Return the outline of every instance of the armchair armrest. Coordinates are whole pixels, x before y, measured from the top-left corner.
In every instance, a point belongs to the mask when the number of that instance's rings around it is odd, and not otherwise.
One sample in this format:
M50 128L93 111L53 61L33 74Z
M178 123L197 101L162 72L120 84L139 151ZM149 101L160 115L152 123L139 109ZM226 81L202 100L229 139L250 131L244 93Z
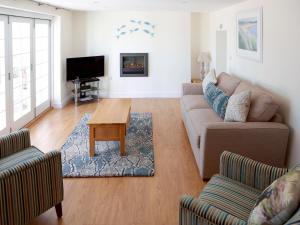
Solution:
M26 224L33 218L39 215L63 200L63 186L61 162L61 153L55 151L46 154L42 156L23 163L0 172L0 185L1 189L0 194L0 199L3 199L1 205L6 207L0 207L1 215L0 220L0 224L19 224L20 220L22 220L22 224Z
M228 122L216 122L214 123L205 123L201 126L200 156L203 160L200 170L203 179L209 178L219 171L219 160L223 151L227 150L250 158L264 163L278 167L284 167L289 133L289 128L284 124L269 122L248 122L244 123Z
M203 93L202 84L200 83L185 83L183 84L182 85L182 95L203 95Z
M8 156L21 150L25 148L30 147L31 143L30 142L30 134L28 129L24 129L17 131L7 135L0 137L0 158L2 158Z
M226 215L226 219L224 219L224 211L221 210L203 201L202 202L200 198L195 198L191 196L186 195L182 197L180 201L179 222L180 225L192 225L215 224L220 224L220 218L223 218L224 220L222 224L230 224L232 225L237 224L235 225L240 224L240 219L237 218L229 214Z
M263 190L275 180L285 174L289 170L284 168L279 168L271 166L258 162L246 157L226 151L221 154L220 160L220 174L227 177L240 182L257 189Z
M300 209L298 206L298 209L292 216L284 225L296 225L300 223Z

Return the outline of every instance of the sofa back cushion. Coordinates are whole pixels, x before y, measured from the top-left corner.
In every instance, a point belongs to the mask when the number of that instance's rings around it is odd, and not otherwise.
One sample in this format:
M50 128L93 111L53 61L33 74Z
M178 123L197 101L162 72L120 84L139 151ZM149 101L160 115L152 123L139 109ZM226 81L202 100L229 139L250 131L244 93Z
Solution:
M229 98L224 92L213 84L214 83L209 83L206 88L206 90L204 96L206 100L208 103L217 114L217 115L223 119L224 119L228 102Z
M241 81L237 78L233 76L228 75L228 74L223 72L223 73L220 74L217 79L217 85L221 90L225 92L226 95L231 96L234 92L240 83Z
M251 97L250 110L248 116L247 121L252 122L267 122L271 120L275 115L279 108L279 106L274 100L272 96L268 93L264 91L260 88L243 81L242 81L236 89L234 93L235 94L248 90L249 91L251 91Z

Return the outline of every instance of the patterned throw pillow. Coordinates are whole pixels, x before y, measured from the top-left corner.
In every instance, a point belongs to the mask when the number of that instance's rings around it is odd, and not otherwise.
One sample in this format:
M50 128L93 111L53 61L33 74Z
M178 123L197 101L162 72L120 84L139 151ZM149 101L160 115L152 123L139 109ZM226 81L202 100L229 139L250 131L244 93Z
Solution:
M227 103L228 105L229 96L225 95L225 94L222 90L217 87L212 83L209 83L204 94L205 99L215 112L223 119L224 119L226 111Z
M251 92L249 91L244 91L237 94L231 96L229 99L227 107L224 121L227 122L246 122L247 117L249 112L251 100Z
M216 86L215 84L211 83L209 83L206 87L206 89L204 93L204 96L206 100L211 107L213 107L213 103L216 98L222 93L222 90L217 87Z
M248 220L248 225L281 225L285 223L291 217L298 207L300 200L300 171L296 169L289 172L283 176L273 182L270 186L266 188L263 192L258 198L257 202L254 209L252 211Z
M207 85L210 83L216 84L217 82L217 78L215 72L215 71L213 68L205 77L203 81L202 82L203 93L207 92L206 91Z

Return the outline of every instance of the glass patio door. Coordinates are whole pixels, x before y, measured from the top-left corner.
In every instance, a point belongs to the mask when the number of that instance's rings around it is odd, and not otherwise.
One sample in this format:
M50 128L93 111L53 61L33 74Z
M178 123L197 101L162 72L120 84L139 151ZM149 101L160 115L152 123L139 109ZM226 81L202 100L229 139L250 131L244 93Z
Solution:
M37 20L36 18L35 23L35 80L35 99L36 115L38 115L46 109L50 107L50 22L46 20Z
M51 67L51 40L50 21L46 20L0 15L0 135L7 134L10 132L21 128L31 121L38 115L50 107Z
M8 85L9 83L7 73L8 75L7 62L7 55L8 50L7 46L8 22L7 23L8 19L6 16L0 16L0 135L6 134L9 133L10 129L9 118L9 90Z
M34 102L35 100L33 96L35 96L34 84L33 61L33 37L33 23L32 19L21 18L13 17L8 18L10 21L9 26L10 30L11 50L10 48L11 56L10 87L11 117L11 129L16 130L22 127L31 121L35 117L34 110Z

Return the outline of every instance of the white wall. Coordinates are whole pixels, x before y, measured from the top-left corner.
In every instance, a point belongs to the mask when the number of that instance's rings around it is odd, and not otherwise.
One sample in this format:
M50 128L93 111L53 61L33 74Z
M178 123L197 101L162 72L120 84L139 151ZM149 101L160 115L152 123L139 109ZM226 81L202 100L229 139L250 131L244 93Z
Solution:
M229 72L263 87L271 91L277 98L281 106L281 111L284 116L285 120L291 129L288 160L289 166L292 166L300 162L300 104L299 97L300 91L299 87L300 81L300 65L299 61L300 57L300 31L299 27L300 15L299 11L300 7L300 0L251 0L211 14L210 19L211 32L209 37L210 41L211 51L215 59L215 48L216 32L223 23L224 29L228 31L228 52ZM235 50L236 40L236 30L235 25L236 13L242 10L252 9L261 6L263 7L263 64L238 57Z
M201 67L200 63L197 62L197 59L201 51L201 26L201 22L202 14L200 13L192 13L191 16L191 74L192 78L198 79L201 77L200 73Z
M198 79L201 77L200 73L201 69L201 65L197 61L198 55L202 52L207 52L210 50L209 45L209 14L207 13L191 13L191 70L192 78L194 78Z
M115 12L79 12L73 13L73 46L74 56L93 55L105 55L106 59L106 78L104 82L105 95L112 97L180 97L181 83L190 81L191 73L191 59L190 22L191 20L190 13L184 12L131 12L117 11ZM149 53L149 77L129 78L120 77L120 53L129 53L131 52L145 52ZM119 39L116 38L116 31L118 27L124 24L129 24L129 19L136 19L150 22L155 24L155 36L151 37L143 32L137 32L133 34L123 36Z
M53 86L52 106L60 108L66 104L70 97L70 92L66 84L66 75L65 64L66 58L72 56L72 12L64 10L56 10L52 7L44 6L46 5L39 6L35 3L29 1L23 0L14 1L10 0L0 0L0 6L15 9L49 15L53 16L54 30L54 40L55 44L54 55L54 62L53 81L54 87Z

